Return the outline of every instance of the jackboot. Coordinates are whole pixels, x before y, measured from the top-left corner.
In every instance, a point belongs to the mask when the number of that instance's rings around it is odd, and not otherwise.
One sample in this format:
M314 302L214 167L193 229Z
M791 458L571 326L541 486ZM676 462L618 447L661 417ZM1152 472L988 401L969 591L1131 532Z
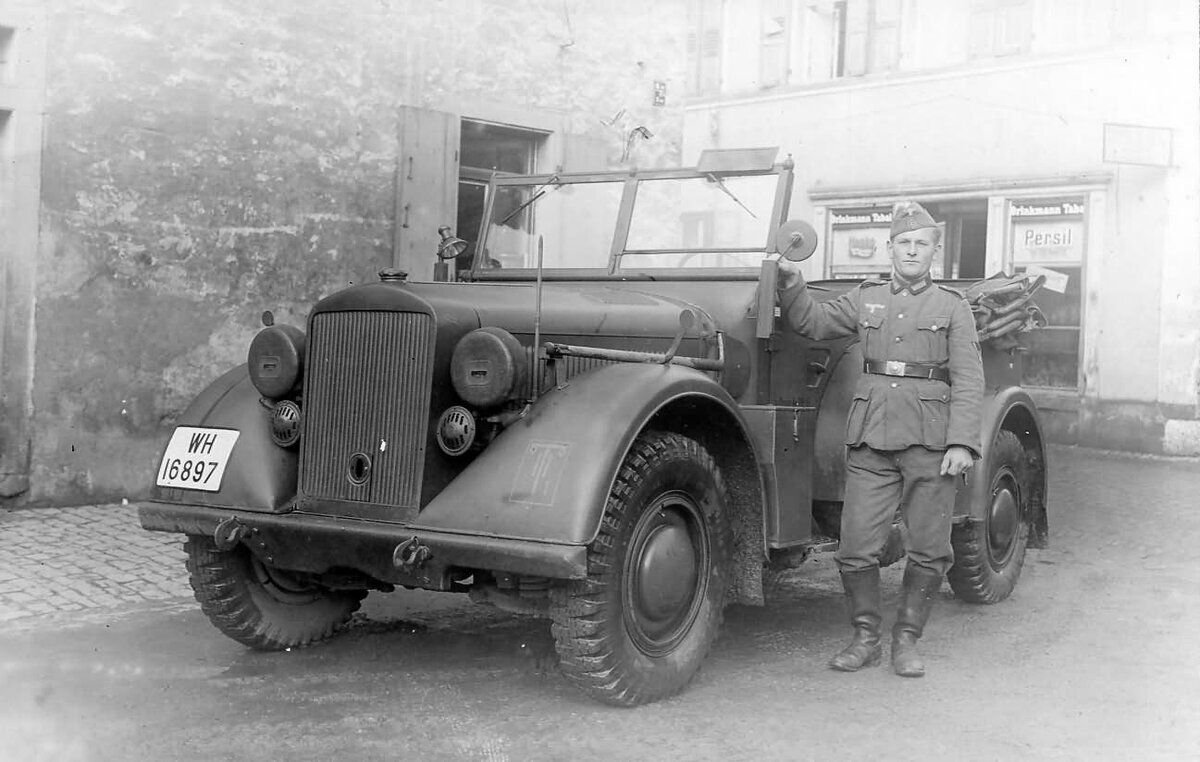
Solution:
M847 599L851 623L854 628L854 634L851 643L829 661L829 666L836 670L850 672L878 664L881 658L880 572L878 566L870 569L840 572Z
M941 587L942 574L909 564L904 571L902 595L896 621L892 631L892 649L891 656L893 669L897 675L908 677L922 677L925 673L925 666L916 647L916 642L922 635L936 595Z

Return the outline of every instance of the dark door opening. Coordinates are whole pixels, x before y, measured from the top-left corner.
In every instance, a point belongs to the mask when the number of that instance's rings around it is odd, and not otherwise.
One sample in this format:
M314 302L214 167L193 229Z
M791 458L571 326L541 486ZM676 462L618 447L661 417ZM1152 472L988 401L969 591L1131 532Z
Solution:
M944 258L941 277L951 279L979 279L985 277L987 230L987 199L967 199L924 203L924 205L935 219L945 223Z
M461 124L460 169L458 192L458 204L455 235L468 241L468 246L456 260L456 272L460 274L471 269L476 253L476 243L480 235L486 199L487 183L492 174L523 174L535 171L536 151L545 139L545 133L476 121L463 120Z

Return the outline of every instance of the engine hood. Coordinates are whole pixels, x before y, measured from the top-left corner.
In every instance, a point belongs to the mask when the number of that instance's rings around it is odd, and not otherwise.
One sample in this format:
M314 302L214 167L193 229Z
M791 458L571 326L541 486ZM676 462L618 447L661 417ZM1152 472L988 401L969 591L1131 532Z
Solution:
M682 300L598 284L547 283L542 286L540 329L543 334L618 337L671 337L679 330L681 312L690 309L698 319L697 328L706 333L715 328L707 313L696 305ZM429 302L439 313L451 303L472 308L478 316L480 324L500 327L518 334L531 334L534 330L537 299L536 285L528 283L491 283L427 284L411 284L411 289Z

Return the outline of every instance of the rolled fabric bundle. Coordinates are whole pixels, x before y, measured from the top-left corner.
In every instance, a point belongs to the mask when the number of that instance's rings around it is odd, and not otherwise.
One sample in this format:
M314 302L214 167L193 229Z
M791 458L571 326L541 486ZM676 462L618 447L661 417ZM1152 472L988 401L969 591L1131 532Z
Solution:
M1047 321L1040 309L1032 301L1033 296L1045 282L1045 276L1011 276L1002 272L972 284L963 293L971 307L981 342L1006 337L1005 346L1016 346L1013 334L1045 326Z

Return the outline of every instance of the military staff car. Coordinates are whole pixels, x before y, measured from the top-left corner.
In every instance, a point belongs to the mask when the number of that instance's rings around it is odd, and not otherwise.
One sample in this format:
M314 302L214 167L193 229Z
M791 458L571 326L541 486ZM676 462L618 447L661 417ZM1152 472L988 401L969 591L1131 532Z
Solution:
M777 256L803 259L818 243L810 225L788 219L794 166L771 149L705 151L695 168L495 177L489 182L482 227L471 243L442 230L445 282L413 282L394 269L317 302L303 327L266 323L249 346L247 362L215 380L184 411L158 465L152 499L138 509L143 528L186 534L187 567L199 606L221 632L254 649L277 650L313 644L340 630L368 592L408 588L463 593L478 601L549 618L561 673L584 691L607 704L636 705L676 693L690 682L716 638L727 602L762 604L764 574L836 547L843 488L845 419L863 356L855 339L813 343L782 327L774 304ZM963 600L988 604L1007 597L1017 582L1027 548L1046 542L1046 458L1037 409L1019 382L1021 353L1010 341L985 340L984 462L959 485L950 585ZM823 280L809 285L819 299L833 298L855 284ZM889 559L902 555L898 529Z

